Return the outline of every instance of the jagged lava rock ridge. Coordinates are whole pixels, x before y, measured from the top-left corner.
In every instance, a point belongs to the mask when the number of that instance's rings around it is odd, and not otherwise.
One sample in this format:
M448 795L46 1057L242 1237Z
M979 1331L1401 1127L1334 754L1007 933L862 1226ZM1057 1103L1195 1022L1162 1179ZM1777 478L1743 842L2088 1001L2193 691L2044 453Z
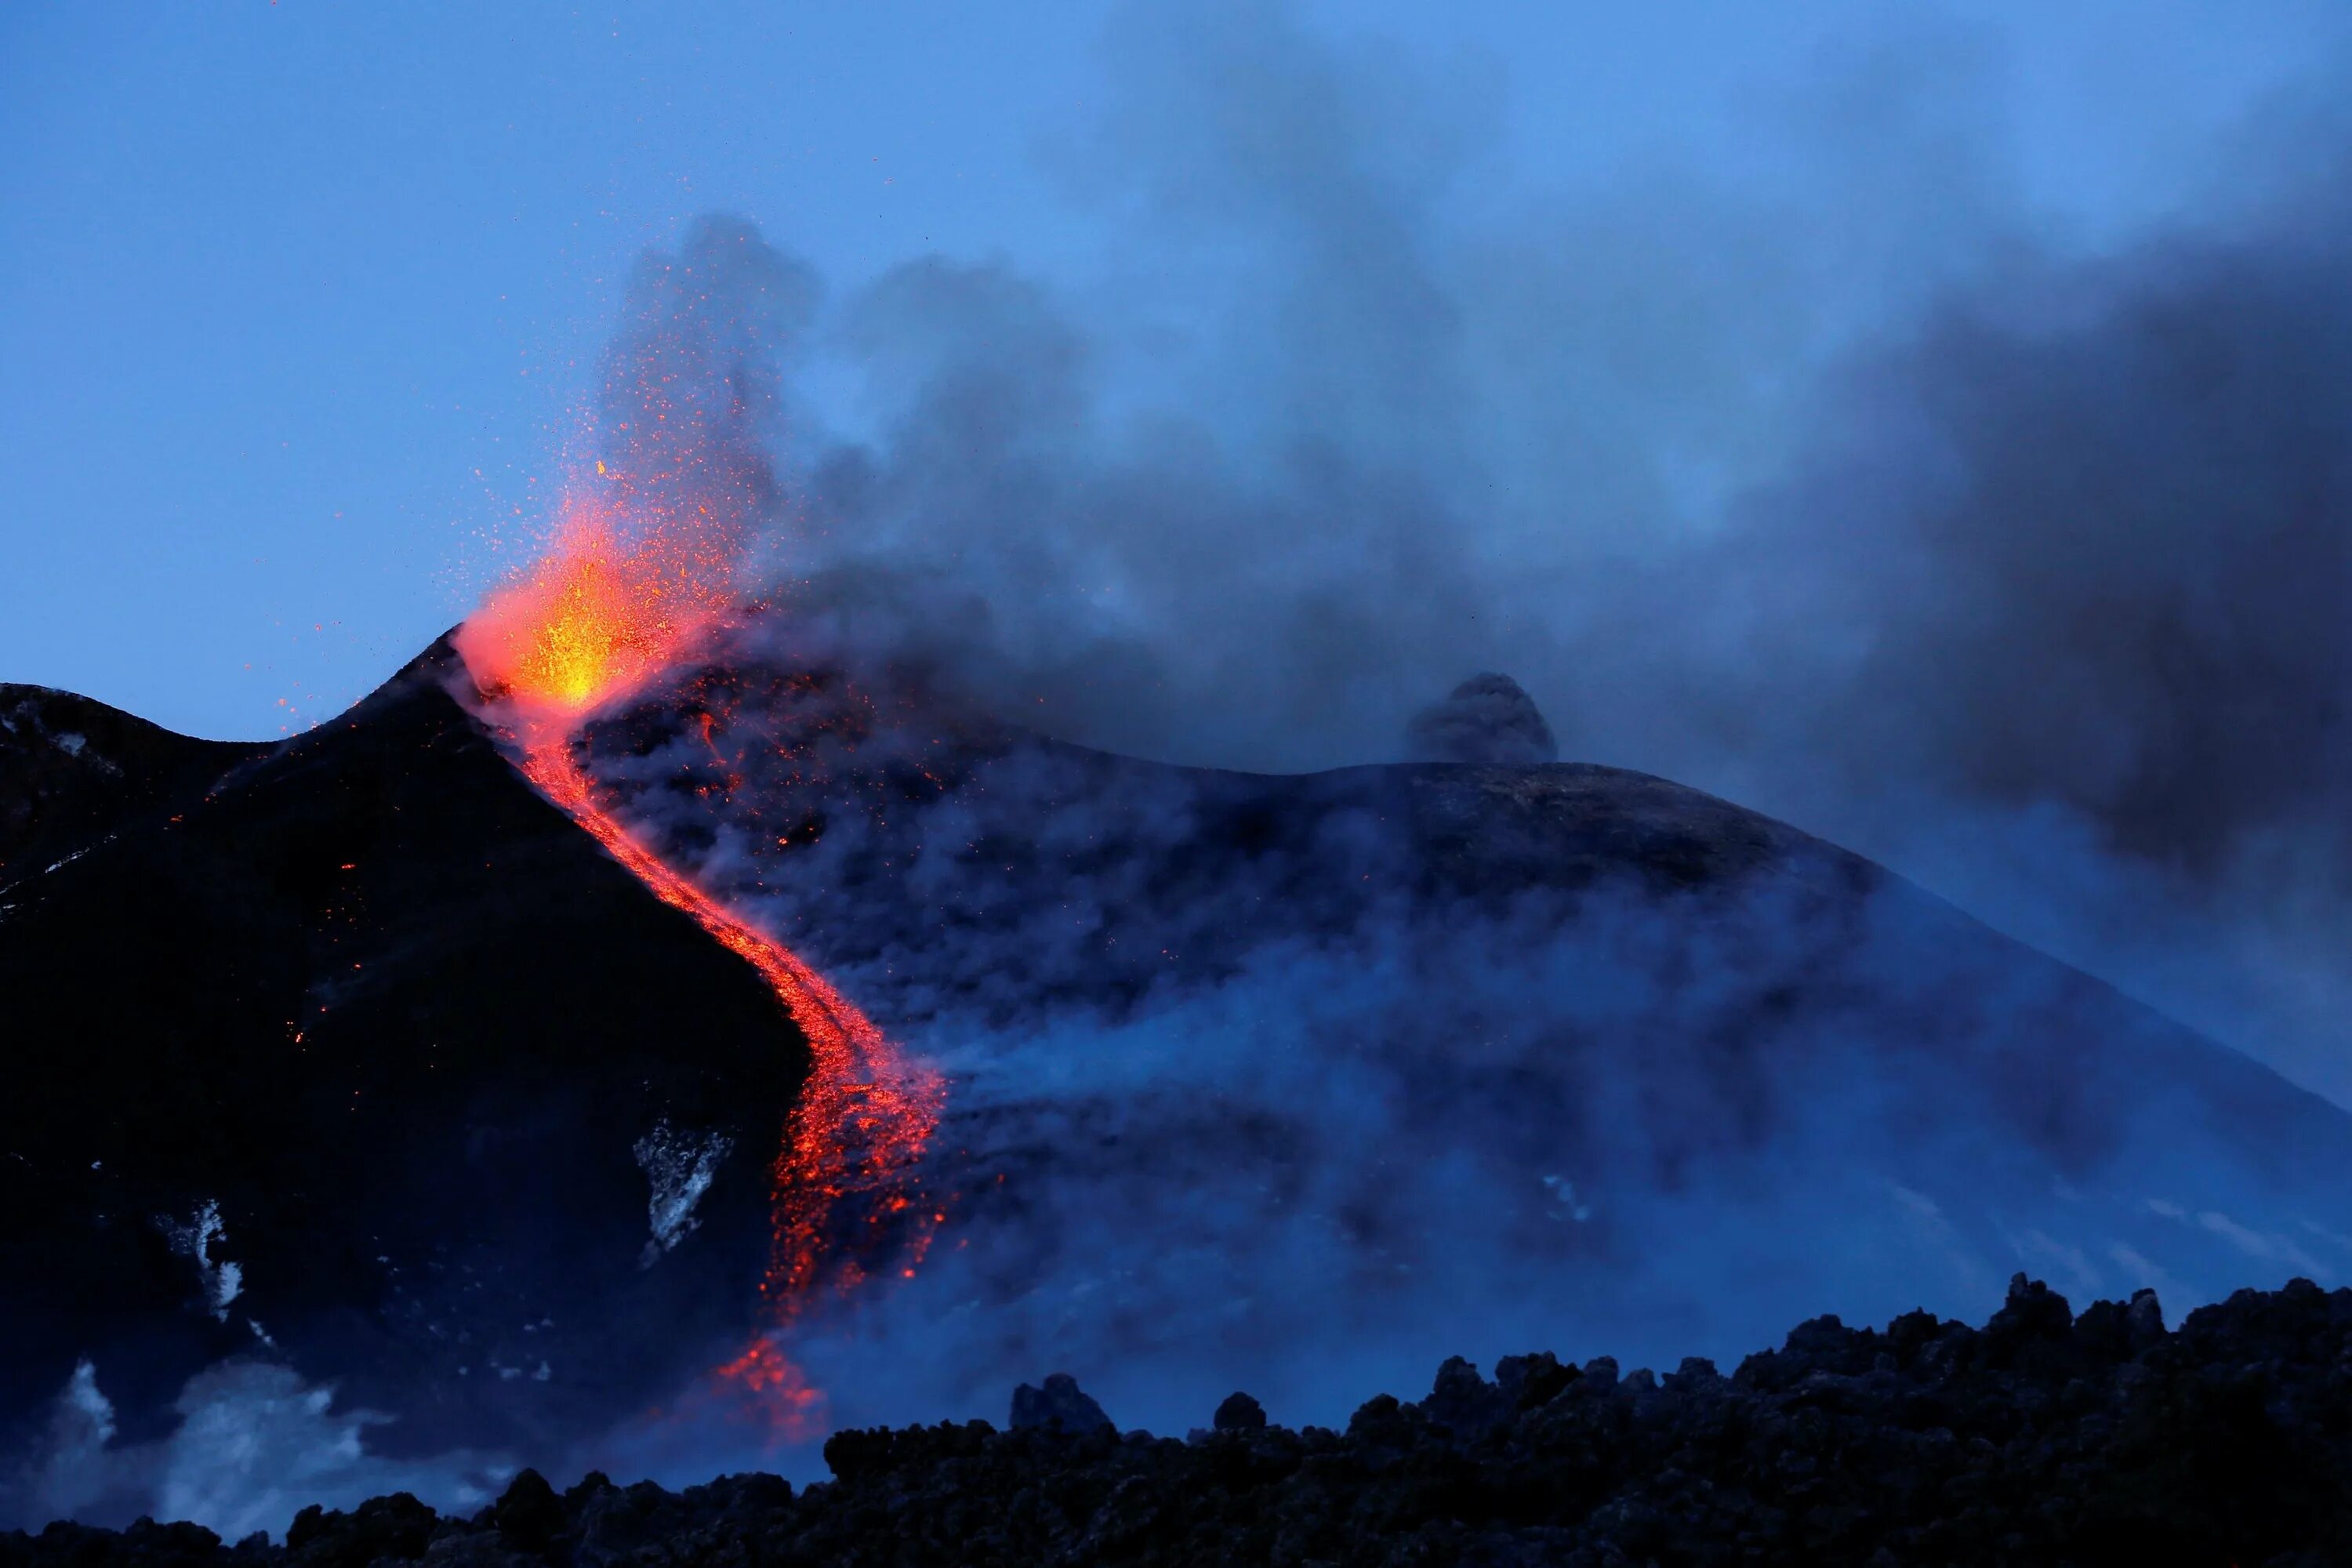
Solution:
M1546 1353L1505 1358L1491 1381L1453 1360L1420 1402L1373 1397L1339 1431L1227 1421L1184 1442L1109 1428L971 1424L838 1433L825 1447L835 1479L799 1490L774 1477L740 1474L677 1493L592 1475L560 1494L533 1471L471 1518L443 1518L407 1495L379 1499L348 1513L304 1510L279 1546L257 1540L229 1548L199 1526L142 1523L121 1533L68 1525L0 1537L0 1568L204 1568L232 1563L356 1568L373 1563L646 1565L719 1561L787 1564L1431 1563L1698 1565L1737 1563L2066 1568L2149 1563L2315 1568L2352 1557L2352 1296L2297 1280L2277 1293L2242 1292L2167 1331L2153 1296L2097 1303L2075 1316L2063 1298L2021 1275L1982 1330L1915 1311L1877 1331L1815 1319L1726 1375L1696 1360L1662 1377L1600 1357L1577 1366Z

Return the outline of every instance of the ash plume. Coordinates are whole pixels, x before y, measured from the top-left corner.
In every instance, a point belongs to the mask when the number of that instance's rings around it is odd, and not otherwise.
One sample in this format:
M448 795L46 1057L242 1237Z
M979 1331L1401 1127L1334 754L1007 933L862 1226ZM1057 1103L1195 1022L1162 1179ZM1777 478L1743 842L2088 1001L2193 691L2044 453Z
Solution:
M2345 838L2347 519L2343 435L2352 400L2345 128L2288 106L2246 132L2223 174L2155 226L2085 240L2036 216L2000 153L2000 60L1965 35L1891 34L1821 67L1800 116L1769 126L1800 174L1770 195L1734 191L1671 167L1487 213L1464 198L1493 140L1492 88L1318 43L1280 7L1190 20L1144 10L1111 35L1122 89L1070 176L1117 237L1110 272L1082 291L1024 277L1008 262L920 258L848 294L809 341L856 406L801 397L788 464L798 537L779 553L813 605L942 669L999 710L1092 744L1178 761L1286 770L1395 756L1411 716L1475 668L1511 670L1575 756L1650 769L1740 798L1863 848L2336 1096L2352 1096L2338 940L2352 930Z
M597 468L640 530L651 533L692 523L713 552L732 558L755 526L775 523L782 504L771 444L782 419L782 368L794 358L815 306L814 274L765 242L751 226L738 219L709 216L694 224L673 253L649 253L639 259L626 288L621 328L604 355L596 405Z
M2238 213L2088 262L2038 261L1941 300L1903 336L1847 364L1826 396L1821 429L1782 478L1746 499L1719 563L1713 605L1729 619L1741 599L1778 607L1750 626L1727 677L1750 708L1786 718L1756 736L1755 795L1921 875L2025 938L2100 971L2340 1100L2352 1093L2340 940L2352 927L2352 844L2342 827L2352 795L2352 637L2341 609L2352 594L2352 189L2337 157L2276 208Z
M2211 883L2268 836L2298 840L2331 876L2352 872L2336 826L2352 777L2346 710L2352 687L2352 208L2330 190L2319 208L2226 237L2186 237L2085 267L2042 269L1943 301L1906 342L1850 371L1823 438L1794 479L1762 495L1743 563L1760 578L1779 577L1853 655L1827 654L1837 696L1805 737L1861 783L1902 773L2001 806L2053 804L2094 824L2105 847ZM1785 628L1779 646L1820 658L1830 637L1805 640Z

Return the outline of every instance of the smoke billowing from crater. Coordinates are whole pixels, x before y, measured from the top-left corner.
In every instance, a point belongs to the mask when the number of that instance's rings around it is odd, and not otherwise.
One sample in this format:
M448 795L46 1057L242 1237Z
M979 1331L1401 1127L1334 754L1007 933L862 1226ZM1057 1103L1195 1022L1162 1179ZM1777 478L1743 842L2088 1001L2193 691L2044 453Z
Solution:
M1999 60L1912 39L1824 66L1801 116L1765 126L1798 174L1751 192L1667 167L1497 210L1467 198L1493 126L1479 104L1494 86L1335 51L1277 8L1195 21L1152 12L1112 33L1123 88L1070 178L1109 232L1105 272L1082 289L1024 276L1011 262L915 259L832 301L782 377L792 436L776 448L792 523L781 566L815 605L1055 733L1171 760L1291 770L1398 755L1409 718L1476 668L1510 670L1575 756L1645 768L1722 791L1870 851L2341 1097L2352 1091L2335 951L2347 922L2346 603L2352 570L2344 437L2352 419L2352 234L2340 126L2304 122L2252 131L2234 155L2260 172L2143 231L2083 241L2036 219L2000 153Z

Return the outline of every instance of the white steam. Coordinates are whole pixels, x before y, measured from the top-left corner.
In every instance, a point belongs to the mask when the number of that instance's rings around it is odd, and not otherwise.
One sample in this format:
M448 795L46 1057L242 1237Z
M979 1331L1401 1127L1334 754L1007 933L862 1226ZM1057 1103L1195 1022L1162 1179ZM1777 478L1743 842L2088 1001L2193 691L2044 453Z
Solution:
M470 1509L492 1497L515 1467L500 1458L460 1450L417 1459L394 1460L369 1452L364 1436L392 1418L365 1409L337 1409L333 1387L309 1384L289 1367L268 1362L231 1359L207 1368L188 1382L173 1405L180 1421L170 1436L151 1443L118 1445L115 1414L91 1362L81 1362L54 1403L46 1437L5 1491L6 1522L35 1529L58 1517L119 1524L140 1515L196 1521L232 1542L259 1531L281 1535L296 1512L311 1504L347 1509L368 1498L404 1489L443 1510Z

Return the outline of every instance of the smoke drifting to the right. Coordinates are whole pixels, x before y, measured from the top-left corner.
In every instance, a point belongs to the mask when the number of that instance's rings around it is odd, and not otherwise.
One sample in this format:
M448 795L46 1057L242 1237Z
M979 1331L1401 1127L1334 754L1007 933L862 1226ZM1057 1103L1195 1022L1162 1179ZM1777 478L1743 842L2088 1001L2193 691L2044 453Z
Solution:
M798 399L781 455L799 541L784 557L816 603L1049 731L1139 754L1280 771L1403 755L1409 716L1476 669L1507 671L1534 694L1567 756L1646 768L1775 812L1909 871L2012 931L2100 972L2341 1100L2352 1093L2344 991L2347 618L2352 531L2343 439L2352 420L2352 211L2340 126L2289 117L2159 226L2087 246L2039 221L2000 154L2000 67L1959 34L1898 34L1823 67L1805 124L1768 126L1798 172L1764 195L1713 188L1675 168L1494 212L1476 201L1487 89L1314 44L1277 8L1191 23L1151 12L1112 35L1122 87L1071 177L1110 229L1108 272L1083 291L993 263L915 259L821 311L809 352L861 401Z

